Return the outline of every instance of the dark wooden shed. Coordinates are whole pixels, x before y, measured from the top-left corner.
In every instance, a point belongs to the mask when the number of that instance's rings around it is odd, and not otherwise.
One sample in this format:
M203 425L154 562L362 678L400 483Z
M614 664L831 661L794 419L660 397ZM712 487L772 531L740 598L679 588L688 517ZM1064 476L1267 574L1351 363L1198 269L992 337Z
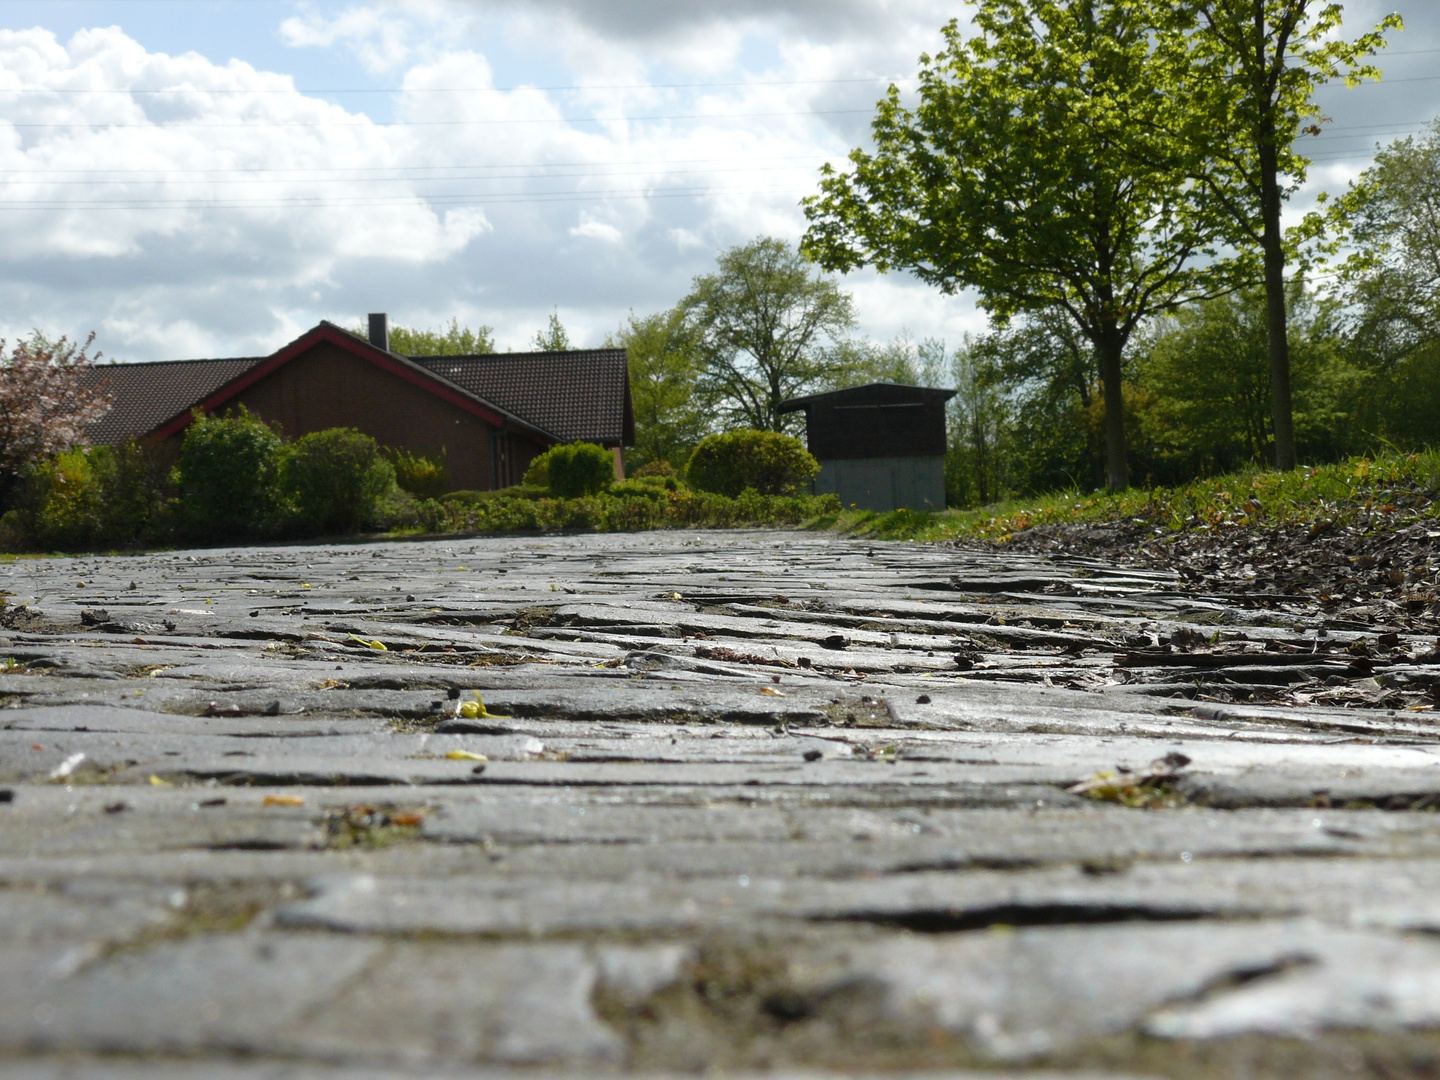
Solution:
M844 505L885 512L901 508L937 510L945 507L944 458L946 447L946 404L956 390L878 383L786 400L779 408L782 413L805 411L808 448L822 466L815 483L816 494L837 494Z

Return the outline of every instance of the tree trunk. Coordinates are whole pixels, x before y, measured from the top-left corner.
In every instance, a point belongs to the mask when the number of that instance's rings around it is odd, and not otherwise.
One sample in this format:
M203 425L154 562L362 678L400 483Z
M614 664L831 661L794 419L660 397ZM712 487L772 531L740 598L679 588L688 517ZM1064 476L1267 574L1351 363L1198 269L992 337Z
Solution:
M1124 343L1112 334L1095 344L1103 391L1107 481L1110 490L1119 491L1129 487L1129 477L1124 423L1121 363Z
M1278 155L1272 140L1259 146L1262 194L1264 274L1267 303L1267 336L1270 367L1276 467L1282 471L1294 469L1298 463L1294 435L1288 340L1283 236L1281 228L1281 198L1278 179Z

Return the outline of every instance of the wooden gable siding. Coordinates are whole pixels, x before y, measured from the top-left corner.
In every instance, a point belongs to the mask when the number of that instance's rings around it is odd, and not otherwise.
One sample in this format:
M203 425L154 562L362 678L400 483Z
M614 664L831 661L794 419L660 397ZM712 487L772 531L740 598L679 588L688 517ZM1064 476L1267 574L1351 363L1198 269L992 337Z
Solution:
M479 417L324 340L242 390L233 400L267 420L280 423L284 436L291 439L332 427L354 427L382 444L433 457L445 448L452 489L489 490L496 478L502 487L520 480L514 471L519 458L526 462L542 449L514 433L502 432ZM492 469L492 449L498 450L498 470Z

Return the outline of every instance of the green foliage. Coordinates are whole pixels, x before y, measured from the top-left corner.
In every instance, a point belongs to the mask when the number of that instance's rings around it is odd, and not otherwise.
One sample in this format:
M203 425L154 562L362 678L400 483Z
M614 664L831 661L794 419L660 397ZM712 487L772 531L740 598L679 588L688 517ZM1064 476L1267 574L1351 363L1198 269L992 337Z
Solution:
M824 389L839 389L878 383L888 383L904 385L939 386L947 383L950 374L945 370L945 342L935 339L926 339L917 344L904 331L888 344L881 345L862 339L851 339L837 343L828 356L829 368L823 380Z
M385 455L394 468L396 482L401 489L421 498L437 498L449 488L449 479L445 448L432 458L412 453L404 449L386 448Z
M558 311L552 311L545 329L537 332L532 341L533 348L538 351L566 351L573 348L568 334L558 316Z
M535 499L515 497L504 491L469 505L450 500L424 502L420 512L420 527L429 532L493 532L540 531L557 529L608 532L671 528L787 527L828 524L841 512L835 495L798 497L766 496L749 490L734 499L714 493L649 489L641 493L616 494L612 492L572 499Z
M629 479L611 484L608 493L616 497L623 498L637 497L641 498L664 499L670 491L680 490L674 478L655 478L660 482L647 482L643 479Z
M419 357L484 354L496 352L493 327L482 325L473 329L459 326L457 318L453 317L448 325L437 330L415 329L397 326L390 330L389 343L391 351L410 357Z
M1374 30L1350 42L1340 36L1344 5L1323 0L1187 0L1155 6L1161 87L1186 106L1180 122L1166 125L1194 162L1192 190L1221 195L1215 202L1219 236L1240 252L1244 260L1261 264L1267 299L1267 350L1271 372L1272 418L1276 462L1281 469L1294 468L1297 460L1291 384L1285 269L1305 241L1320 239L1324 219L1313 213L1287 237L1281 224L1283 202L1304 182L1310 161L1295 148L1300 134L1321 135L1321 113L1312 96L1322 84L1342 77L1351 86L1366 78L1379 78L1379 70L1365 61L1384 45L1384 31L1402 27L1400 15L1388 14Z
M592 443L572 443L553 447L544 455L547 459L545 470L549 489L552 495L562 499L571 499L604 491L615 478L615 460L611 451Z
M628 453L629 460L642 465L667 459L685 460L710 427L712 417L706 396L697 392L697 385L705 369L698 332L683 307L643 317L632 314L606 344L626 348L637 443Z
M1336 463L1283 472L1248 469L1171 488L1090 494L1069 492L1009 501L986 509L903 517L848 512L840 516L839 527L856 533L883 535L886 539L955 540L1002 542L1019 530L1052 524L1118 521L1149 524L1161 535L1182 531L1223 532L1231 528L1264 525L1356 526L1390 531L1415 521L1434 523L1439 516L1434 500L1440 492L1440 450L1417 454L1389 453L1375 457L1355 456Z
M1374 165L1361 175L1339 206L1339 220L1349 228L1355 251L1342 269L1347 299L1354 313L1352 331L1356 346L1380 372L1392 372L1411 358L1440 344L1440 121L1433 121L1424 137L1399 139L1377 154Z
M548 490L549 480L549 450L534 457L527 467L522 479L522 484L544 488Z
M711 435L702 440L692 456L686 471L690 484L701 491L736 497L748 489L765 496L794 495L813 480L819 471L819 464L798 439L772 431L747 430Z
M121 446L75 449L54 455L27 470L7 542L12 549L71 550L130 547L162 535L167 521L160 471L152 454L131 441Z
M678 476L678 471L666 460L662 459L648 462L632 472L632 478L672 478Z
M28 339L17 341L11 348L0 338L0 506L6 505L24 469L58 452L86 443L86 427L107 412L113 399L102 380L93 378L94 364L88 353L95 337L93 331L82 345L70 342L64 336L54 341L36 329Z
M81 550L98 545L103 539L103 495L100 470L93 467L90 453L80 449L62 452L35 467L29 479L31 502L31 528L34 541L40 548L48 550Z
M783 400L818 389L837 365L831 350L854 325L853 302L831 277L815 273L796 250L781 239L761 238L722 253L716 273L696 278L691 292L681 303L697 341L705 372L697 387L702 399L725 424L779 432L797 423L796 417L778 412Z
M221 417L197 414L187 429L175 470L175 483L179 490L183 528L193 537L225 539L254 535L271 526L277 514L282 440L275 430L241 406L231 414Z
M302 529L337 533L355 531L382 518L384 503L396 487L395 470L372 438L352 428L334 428L308 434L287 447L283 459L282 485Z
M1189 121L1184 98L1164 92L1164 69L1154 59L1150 4L1112 0L1067 4L1029 0L982 0L974 17L977 34L966 40L956 20L944 27L945 51L923 59L918 106L906 108L896 87L879 103L871 131L876 152L852 151L849 174L822 168L821 194L804 202L810 224L803 250L829 269L848 270L864 265L907 270L947 292L973 286L983 306L1001 321L1022 313L1066 312L1093 347L1104 387L1108 477L1113 488L1128 484L1121 391L1123 352L1132 334L1150 316L1227 288L1235 280L1233 267L1208 257L1221 228L1209 188L1188 183L1198 164L1183 142L1165 134Z
M1150 454L1144 471L1153 482L1176 485L1195 477L1223 473L1264 460L1273 453L1272 395L1266 300L1263 290L1252 289L1185 309L1155 328L1133 374L1144 402L1142 444ZM1295 426L1299 450L1311 460L1330 460L1360 448L1353 400L1362 374L1345 362L1322 306L1296 281L1287 299Z

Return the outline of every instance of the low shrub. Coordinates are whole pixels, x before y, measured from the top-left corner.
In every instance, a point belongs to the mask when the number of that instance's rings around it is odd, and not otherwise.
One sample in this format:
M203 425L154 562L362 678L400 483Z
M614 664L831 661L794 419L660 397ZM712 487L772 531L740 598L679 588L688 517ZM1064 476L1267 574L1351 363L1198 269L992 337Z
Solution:
M104 495L100 469L94 468L90 451L72 448L34 466L26 478L25 500L30 511L30 531L33 544L43 550L78 550L97 546L103 542Z
M553 447L543 455L550 493L559 499L573 499L597 494L605 490L616 478L613 453L596 444L580 442Z
M271 526L277 514L282 442L279 433L241 406L235 413L222 417L196 414L186 433L174 471L183 530L200 538L229 538L256 534Z
M645 464L631 474L631 478L639 479L651 477L670 478L678 477L678 472L669 462L662 459Z
M372 438L352 428L334 428L308 434L286 448L283 466L283 487L296 520L306 531L349 532L382 520L385 501L396 488L395 470Z
M834 495L794 497L761 495L751 490L734 499L712 493L681 491L669 492L647 485L644 494L617 493L618 484L605 494L566 500L517 498L502 491L481 502L466 505L454 501L428 500L420 506L420 525L427 532L502 532L560 530L581 530L603 532L633 531L663 528L718 528L752 526L796 526L840 514L840 503Z
M132 441L117 447L72 448L29 467L22 476L15 509L8 514L1 543L5 550L79 550L108 547L130 547L160 537L168 523L160 470L153 455Z
M522 485L544 488L548 491L549 477L549 450L531 460L522 478Z
M399 488L419 498L438 498L450 487L446 452L444 448L434 458L412 453L402 448L386 448L385 455L394 468L396 482Z
M413 530L421 524L421 508L424 501L404 489L397 486L379 502L374 523L380 531Z
M810 484L819 471L818 462L796 438L775 432L746 430L709 435L697 446L687 466L687 476L691 485L700 490L736 498L748 489L767 496L794 496Z
M650 499L664 499L669 491L676 490L674 486L667 489L664 482L668 478L673 485L673 478L656 477L647 479L618 481L611 485L608 491L609 495L619 498L636 497Z
M526 498L531 499L548 498L550 494L548 487L529 483L523 483L506 488L489 491L471 490L465 489L449 492L439 497L441 502L473 505L499 498Z

